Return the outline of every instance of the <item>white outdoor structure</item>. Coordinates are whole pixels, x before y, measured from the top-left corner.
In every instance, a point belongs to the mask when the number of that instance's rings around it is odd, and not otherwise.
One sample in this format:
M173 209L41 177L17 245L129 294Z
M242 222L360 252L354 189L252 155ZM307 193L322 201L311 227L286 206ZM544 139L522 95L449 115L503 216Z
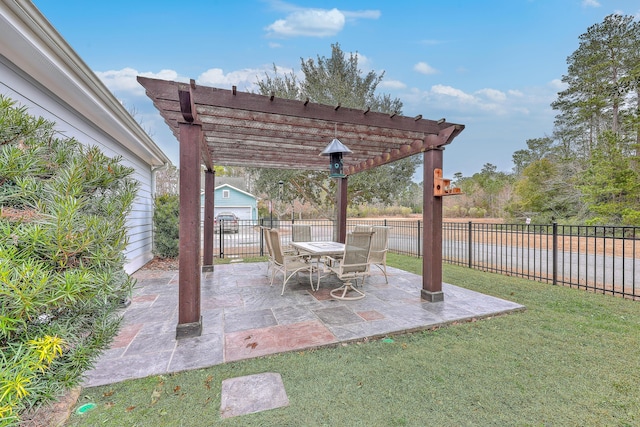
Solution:
M134 272L152 258L153 232L152 228L154 177L154 170L169 163L169 159L151 139L121 104L31 2L23 0L0 0L0 93L26 107L31 115L40 116L56 123L56 128L63 136L73 137L83 144L98 146L108 157L123 156L123 164L135 168L134 178L139 181L140 187L133 210L128 220L129 232L129 243L125 254L127 261L125 268L127 272Z

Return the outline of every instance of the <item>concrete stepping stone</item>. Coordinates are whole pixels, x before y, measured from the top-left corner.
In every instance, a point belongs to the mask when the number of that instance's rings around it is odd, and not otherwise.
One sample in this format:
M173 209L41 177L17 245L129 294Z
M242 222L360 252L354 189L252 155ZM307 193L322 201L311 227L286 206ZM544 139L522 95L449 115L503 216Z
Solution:
M282 380L281 375L277 373L263 373L253 375L228 379L222 382L221 397L221 408L220 410L221 418L227 418L288 406L289 402Z

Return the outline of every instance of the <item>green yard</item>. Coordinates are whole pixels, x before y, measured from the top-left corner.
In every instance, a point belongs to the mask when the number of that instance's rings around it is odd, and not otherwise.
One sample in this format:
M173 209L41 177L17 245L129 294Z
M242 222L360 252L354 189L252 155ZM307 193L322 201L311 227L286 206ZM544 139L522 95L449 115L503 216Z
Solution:
M503 425L564 426L604 425L625 426L640 425L640 306L638 302L445 265L443 278L448 282L526 305L527 311L480 321L453 325L442 329L394 337L390 340L373 341L312 351L291 353L221 365L205 369L132 381L84 390L77 405L94 402L97 408L82 415L72 415L67 426L321 426L467 426ZM288 407L222 420L219 416L221 383L223 379L264 372L281 373L290 403ZM421 259L389 255L389 265L420 274Z

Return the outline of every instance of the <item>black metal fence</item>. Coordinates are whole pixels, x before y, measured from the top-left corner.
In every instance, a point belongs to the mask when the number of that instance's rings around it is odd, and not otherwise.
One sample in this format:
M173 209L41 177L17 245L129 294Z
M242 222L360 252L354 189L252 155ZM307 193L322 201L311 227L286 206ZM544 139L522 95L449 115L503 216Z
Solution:
M632 298L640 300L640 227L588 226L559 225L487 224L469 222L465 223L444 223L443 228L443 258L447 262L472 268L598 292Z
M587 226L504 224L494 224L467 222L444 222L443 227L443 261L476 269L631 298L640 300L640 227ZM263 256L266 250L260 231L261 221L241 221L238 233L217 233L213 251L221 258ZM385 225L390 227L389 248L391 252L413 256L422 256L422 242L423 222L416 220L361 220L353 219L348 221L348 230L357 224ZM334 223L327 220L301 220L294 223L312 224L312 236L314 240L327 241L334 239ZM292 221L280 220L279 227L283 244L290 243Z

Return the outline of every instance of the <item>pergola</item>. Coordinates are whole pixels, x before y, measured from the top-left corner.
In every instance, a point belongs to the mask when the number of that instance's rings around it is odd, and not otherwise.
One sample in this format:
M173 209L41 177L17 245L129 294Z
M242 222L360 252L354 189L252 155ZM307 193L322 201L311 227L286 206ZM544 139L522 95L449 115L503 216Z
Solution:
M423 243L423 275L422 298L432 302L442 301L442 196L446 194L446 182L442 182L443 149L464 129L464 125L426 119L374 112L313 103L308 100L291 100L243 92L196 85L194 80L188 83L152 79L138 76L138 80L180 143L180 232L179 255L179 318L176 337L196 336L201 334L200 295L201 271L211 271L213 266L214 165L313 170L328 170L328 159L319 155L336 135L353 153L343 159L345 176L337 179L338 239L344 243L346 235L347 191L348 176L424 152ZM200 185L202 164L205 168L204 235L204 253L200 255Z

